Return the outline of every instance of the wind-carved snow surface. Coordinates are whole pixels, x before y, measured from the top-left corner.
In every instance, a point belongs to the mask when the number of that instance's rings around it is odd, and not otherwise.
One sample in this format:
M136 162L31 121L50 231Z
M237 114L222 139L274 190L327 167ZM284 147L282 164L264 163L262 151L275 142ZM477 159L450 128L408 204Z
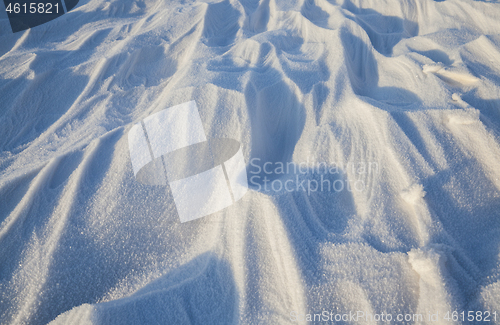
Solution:
M0 21L0 324L271 324L306 323L305 314L363 312L367 314L440 314L439 322L424 320L406 323L443 324L446 311L500 311L500 3L451 0L441 1L232 0L218 1L84 0L72 11L55 20L22 33L12 34L4 9ZM241 142L250 177L263 163L307 166L306 172L268 175L271 180L292 180L293 191L265 189L262 178L250 183L251 189L238 203L210 216L181 224L168 186L145 186L134 179L126 135L132 126L157 111L195 100L208 138L232 138ZM331 182L360 182L362 190L305 191L295 187L295 181L320 181L323 175ZM320 163L339 172L319 175L316 171ZM360 171L360 164L376 168ZM375 323L361 319L355 323Z

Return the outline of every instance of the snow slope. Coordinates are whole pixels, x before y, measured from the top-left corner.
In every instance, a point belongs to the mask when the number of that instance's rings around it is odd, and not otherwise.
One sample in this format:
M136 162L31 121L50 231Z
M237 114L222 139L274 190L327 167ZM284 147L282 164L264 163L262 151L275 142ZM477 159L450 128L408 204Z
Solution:
M500 311L500 3L459 0L440 1L229 0L220 1L82 0L74 10L51 22L13 35L3 9L0 18L0 324L265 324L311 323L294 316L328 311L341 314L358 311L374 314L440 314L440 320L428 324L450 324L441 317L448 311ZM207 138L226 137L241 141L250 172L252 162L308 164L306 172L270 175L272 180L322 181L315 169L323 163L340 171L327 175L329 182L362 182L364 189L335 191L265 190L260 181L236 204L211 216L180 224L169 188L143 185L134 179L126 135L131 126L157 111L192 100L197 103ZM356 166L371 162L376 168L363 173Z

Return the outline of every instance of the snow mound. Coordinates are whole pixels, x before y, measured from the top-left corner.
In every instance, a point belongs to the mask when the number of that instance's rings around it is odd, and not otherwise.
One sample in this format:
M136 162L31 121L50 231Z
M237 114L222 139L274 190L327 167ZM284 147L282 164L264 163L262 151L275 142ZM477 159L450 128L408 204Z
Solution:
M366 315L439 315L441 324L446 311L500 311L500 145L500 6L494 2L462 0L433 1L285 0L162 1L154 0L83 0L70 12L36 28L13 34L4 10L0 15L0 323L5 324L267 324L306 323L307 314L362 312ZM207 138L231 138L241 143L247 166L250 189L243 198L223 211L181 224L169 186L146 185L136 181L129 151L128 132L147 117L164 109L195 100Z

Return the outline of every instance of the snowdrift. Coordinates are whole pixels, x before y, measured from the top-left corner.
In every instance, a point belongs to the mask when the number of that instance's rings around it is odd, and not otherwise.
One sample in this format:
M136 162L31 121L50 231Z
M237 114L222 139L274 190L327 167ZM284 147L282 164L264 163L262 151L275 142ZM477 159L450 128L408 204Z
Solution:
M0 16L0 324L256 324L323 323L313 314L341 315L363 311L364 315L392 315L392 324L401 324L397 316L422 315L405 323L447 324L446 312L488 311L500 318L500 3L462 0L431 1L277 0L171 1L141 0L80 0L78 6L58 19L14 35L4 10ZM161 110L194 100L197 105L207 138L231 138L240 141L247 164L250 189L240 201L210 216L181 224L169 187L144 185L135 180L126 136L134 124ZM366 318L336 323L376 323ZM291 167L283 173L278 166Z

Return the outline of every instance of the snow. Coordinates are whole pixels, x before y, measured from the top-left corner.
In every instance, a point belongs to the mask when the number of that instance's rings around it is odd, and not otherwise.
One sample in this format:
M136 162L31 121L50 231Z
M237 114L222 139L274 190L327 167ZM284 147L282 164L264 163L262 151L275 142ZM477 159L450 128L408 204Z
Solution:
M500 4L494 1L368 0L225 0L221 1L81 0L73 10L56 19L32 29L13 34L2 6L0 19L0 324L254 324L323 323L306 317L321 313L391 315L397 325L396 315L423 315L407 323L450 324L443 316L454 311L496 312L500 324ZM170 187L137 182L129 148L130 131L156 113L192 101L196 103L206 137L238 140L247 165L249 190L234 204L209 216L181 223ZM178 125L175 133L156 124L157 131L188 140L190 126ZM342 190L322 189L320 184L343 185ZM374 324L377 320L360 319L343 323ZM278 165L299 167L279 173Z

